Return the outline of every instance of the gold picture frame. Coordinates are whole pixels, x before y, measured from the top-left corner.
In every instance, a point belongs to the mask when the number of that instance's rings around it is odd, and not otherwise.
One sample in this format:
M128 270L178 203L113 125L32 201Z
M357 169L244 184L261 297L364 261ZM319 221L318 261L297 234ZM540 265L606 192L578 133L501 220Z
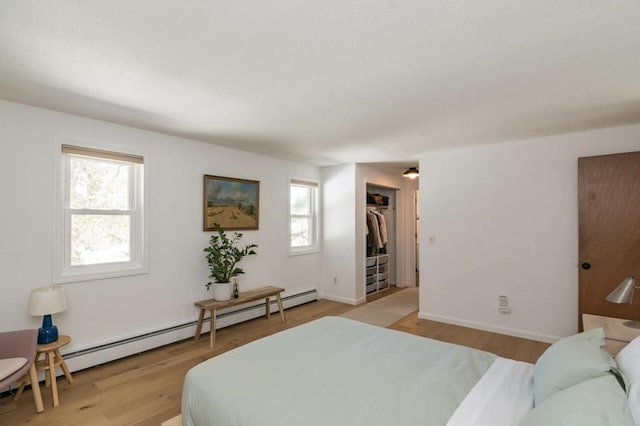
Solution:
M213 231L216 223L220 225L224 230L257 230L259 226L259 192L260 182L258 181L209 175L204 175L203 208L203 231Z

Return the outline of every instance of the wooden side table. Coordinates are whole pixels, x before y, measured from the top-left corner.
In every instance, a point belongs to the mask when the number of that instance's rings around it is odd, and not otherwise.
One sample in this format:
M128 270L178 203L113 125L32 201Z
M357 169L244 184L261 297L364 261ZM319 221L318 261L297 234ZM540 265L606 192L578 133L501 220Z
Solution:
M53 405L55 407L59 405L59 401L56 378L56 367L60 366L69 384L73 384L73 379L69 370L60 352L60 348L70 342L71 338L66 335L60 335L57 341L46 344L38 344L35 362L36 367L45 370L45 381L46 387L52 387ZM39 360L41 354L43 355L42 360Z

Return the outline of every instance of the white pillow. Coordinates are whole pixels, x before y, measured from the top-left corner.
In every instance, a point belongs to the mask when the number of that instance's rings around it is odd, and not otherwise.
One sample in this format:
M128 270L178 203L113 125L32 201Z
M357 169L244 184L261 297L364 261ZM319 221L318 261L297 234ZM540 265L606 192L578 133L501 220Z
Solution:
M543 401L530 412L520 426L583 426L606 425L613 426L632 425L634 421L629 411L626 395L615 378L610 375L584 381L554 394Z
M541 404L545 399L562 390L594 378L611 375L610 370L616 366L615 362L609 353L603 349L605 336L602 327L564 338L551 345L539 358L534 366L534 390L535 406Z
M628 399L631 410L636 426L640 426L640 336L633 340L619 352L615 359L618 366L626 377L630 384L630 388L628 394Z
M6 378L17 371L25 365L28 359L20 357L12 358L0 359L0 379Z

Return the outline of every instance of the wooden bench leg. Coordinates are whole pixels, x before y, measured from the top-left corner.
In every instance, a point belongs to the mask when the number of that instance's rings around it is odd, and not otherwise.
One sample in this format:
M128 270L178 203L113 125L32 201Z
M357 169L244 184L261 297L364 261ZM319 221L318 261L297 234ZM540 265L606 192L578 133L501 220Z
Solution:
M283 324L284 323L286 322L285 318L284 311L281 298L280 293L277 293L276 296L278 305L279 307L281 320Z
M265 301L266 309L266 317L269 318L270 318L270 297L266 297Z
M216 321L217 311L218 310L215 309L211 310L210 333L210 349L214 349L213 348L215 344L216 332Z
M200 338L203 322L205 314L205 309L201 308L200 310L199 317L197 325L196 334L195 332L194 340L198 341Z

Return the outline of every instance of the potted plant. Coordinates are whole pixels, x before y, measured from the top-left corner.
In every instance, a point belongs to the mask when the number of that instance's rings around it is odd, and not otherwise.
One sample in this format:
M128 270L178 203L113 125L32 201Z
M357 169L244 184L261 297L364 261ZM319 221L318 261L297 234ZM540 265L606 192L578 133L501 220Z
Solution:
M210 270L210 274L209 278L213 278L214 282L209 281L206 285L207 291L213 283L213 287L214 299L221 301L231 299L231 278L244 273L243 269L237 266L237 265L244 257L257 254L254 249L258 247L256 244L249 244L243 247L239 247L239 243L242 238L242 234L235 232L229 237L217 222L214 226L215 234L211 236L209 246L204 249Z

